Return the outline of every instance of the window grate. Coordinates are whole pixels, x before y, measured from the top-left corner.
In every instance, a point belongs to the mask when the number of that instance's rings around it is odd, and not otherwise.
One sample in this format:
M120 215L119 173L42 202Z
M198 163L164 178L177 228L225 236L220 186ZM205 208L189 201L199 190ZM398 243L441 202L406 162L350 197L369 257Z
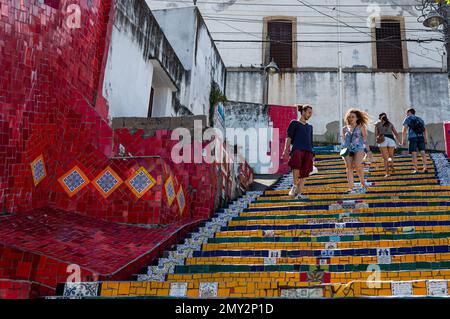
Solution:
M378 69L395 70L403 70L403 55L400 22L389 22L381 22L380 28L376 28L376 39L377 63Z
M292 56L293 45L292 40L292 22L288 21L269 21L268 24L268 32L270 44L270 53L269 62L273 60L277 64L279 68L292 68L293 61Z

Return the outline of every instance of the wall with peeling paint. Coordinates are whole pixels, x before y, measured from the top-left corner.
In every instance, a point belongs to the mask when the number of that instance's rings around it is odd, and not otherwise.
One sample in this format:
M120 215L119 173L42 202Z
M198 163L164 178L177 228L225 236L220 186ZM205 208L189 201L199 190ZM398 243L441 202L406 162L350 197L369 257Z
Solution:
M179 91L184 88L185 70L181 62L162 31L152 13L144 0L136 0L130 1L116 0L114 9L115 13L111 36L111 42L105 72L105 78L103 86L103 92L110 106L109 117L148 117L151 88L155 89L153 108L155 113L163 116L175 114L174 107L174 101L173 92Z
M186 89L180 101L195 115L205 114L209 114L210 108L209 100L211 88L213 81L218 84L219 88L225 92L225 66L219 53L213 41L206 25L197 8L193 7L173 9L161 10L154 10L153 13L166 36L182 62L184 67L187 71L186 78Z
M228 102L224 104L225 116L225 126L228 128L236 129L237 135L226 135L227 141L231 145L237 145L242 154L255 172L261 174L268 174L271 164L270 162L265 163L259 158L259 154L266 154L270 151L269 142L271 139L273 127L267 108L260 104L232 102ZM261 135L257 134L260 130L266 132L268 138L263 138ZM251 128L248 124L251 123ZM251 130L257 130L254 132Z
M414 106L428 123L433 140L432 147L444 149L442 121L450 118L450 107L448 83L445 60L441 57L444 52L443 43L438 41L417 43L413 42L406 42L408 68L402 73L379 72L373 68L371 29L367 23L370 15L379 12L380 16L404 17L405 25L405 38L414 39L441 38L441 34L427 30L417 19L420 14L408 0L387 1L383 0L354 0L351 6L341 6L342 41L361 41L366 43L344 44L342 48L345 79L345 108L353 106L368 110L374 119L382 111L388 113L400 131L405 107ZM215 40L226 40L253 41L263 40L263 18L274 16L296 17L297 21L297 41L337 41L337 21L329 16L336 17L335 1L323 0L314 0L314 7L323 13L312 10L295 0L282 1L283 6L270 0L256 1L223 1L223 3L197 3L198 7L204 16L209 29ZM269 104L288 105L300 102L309 102L315 106L314 122L318 140L323 140L326 133L337 134L338 106L337 57L337 43L297 42L297 66L292 69L270 77ZM263 103L264 78L259 68L264 63L262 42L215 42L227 67L227 78L226 93L229 100L251 103ZM151 1L147 0L151 8L169 8L191 6L191 3ZM350 29L345 24L357 27Z
M429 124L430 134L434 144L432 147L443 151L445 147L442 125L443 119L450 119L450 110L448 96L448 80L446 74L436 73L391 73L353 72L347 71L344 75L345 108L356 107L366 110L375 122L379 113L385 112L400 132L405 109L411 106L415 108L420 116ZM308 102L314 106L314 115L310 122L315 126L315 132L318 136L318 140L323 140L325 134L337 134L337 118L339 118L338 101L338 76L337 72L299 72L278 74L271 76L270 81L269 104L291 105L300 102ZM229 72L227 76L227 94L230 99L249 103L254 102L261 103L263 93L259 84L263 76L258 72L244 71ZM370 126L369 131L374 132L374 125ZM244 91L243 87L252 88ZM336 125L330 126L335 121Z

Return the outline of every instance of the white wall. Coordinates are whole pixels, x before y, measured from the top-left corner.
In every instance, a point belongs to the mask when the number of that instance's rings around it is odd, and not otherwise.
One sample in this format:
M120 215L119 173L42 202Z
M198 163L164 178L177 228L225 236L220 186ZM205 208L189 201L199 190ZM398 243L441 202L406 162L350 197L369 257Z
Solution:
M315 40L320 41L332 41L337 40L337 21L324 15L336 16L336 11L331 9L336 5L336 0L320 0L308 1L324 14L319 13L310 8L304 6L295 0L275 1L271 0L245 1L224 1L224 5L199 2L198 6L214 39L243 40L262 40L263 24L263 18L269 16L293 16L297 18L297 39L301 41ZM367 18L373 12L369 5L379 5L380 16L404 16L407 30L406 38L441 38L441 34L434 32L427 32L424 26L416 20L419 13L412 5L410 0L351 0L352 6L348 6L350 1L341 1L342 41L371 41L370 29L367 25ZM262 43L217 43L216 44L227 67L232 66L259 66L262 62ZM298 43L298 67L337 67L337 43ZM408 58L411 67L442 67L441 56L443 51L443 42L421 43L408 42ZM343 44L343 58L344 66L349 67L360 65L372 68L372 46L370 42L363 44ZM152 9L182 7L191 6L191 3L167 2L147 0ZM344 24L359 27L355 30Z
M109 118L118 117L147 117L153 72L153 65L149 60L145 60L142 53L142 49L134 42L131 35L119 30L114 26L112 31L111 42L105 72L105 78L103 86L103 94L108 101L110 109L109 114Z
M154 7L152 1L147 1L154 15L170 43L179 57L185 68L189 73L181 89L182 93L180 102L190 110L195 115L208 115L210 105L209 100L212 81L215 81L224 92L225 89L225 67L219 54L216 49L206 26L197 15L196 8L191 6L186 8L163 10L155 10L162 7L157 5Z
M161 87L159 88L155 88L153 100L153 104L152 117L167 117L174 116L172 105L172 90L167 87Z

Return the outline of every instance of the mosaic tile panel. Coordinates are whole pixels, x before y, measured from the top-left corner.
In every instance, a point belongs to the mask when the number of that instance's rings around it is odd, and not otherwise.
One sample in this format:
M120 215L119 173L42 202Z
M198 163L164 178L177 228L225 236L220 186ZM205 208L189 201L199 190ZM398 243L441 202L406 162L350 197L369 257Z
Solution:
M180 215L183 214L185 207L186 206L184 192L182 187L180 187L180 189L177 194L177 200L180 213Z
M76 166L67 173L58 179L58 180L70 198L76 194L88 185L90 181L80 168Z
M132 192L133 192L138 199L145 195L152 187L156 185L156 181L150 173L143 167L141 167L131 176L127 179L126 183Z
M215 298L217 297L218 289L218 283L216 282L200 282L199 287L199 297L202 298Z
M43 155L41 155L35 159L30 165L31 165L32 177L33 177L34 185L37 186L47 175Z
M174 297L186 297L187 293L187 288L188 284L186 283L171 283L170 288L169 296Z
M123 182L116 172L112 168L108 167L104 171L99 174L92 182L95 188L101 193L104 198L106 198L114 192Z
M175 188L174 187L173 180L172 176L170 176L165 183L165 186L164 184L167 200L169 208L172 204L176 196Z
M98 296L99 287L99 283L97 282L89 283L83 282L85 283L73 283L67 282L69 283L65 283L63 296L66 297L94 297Z

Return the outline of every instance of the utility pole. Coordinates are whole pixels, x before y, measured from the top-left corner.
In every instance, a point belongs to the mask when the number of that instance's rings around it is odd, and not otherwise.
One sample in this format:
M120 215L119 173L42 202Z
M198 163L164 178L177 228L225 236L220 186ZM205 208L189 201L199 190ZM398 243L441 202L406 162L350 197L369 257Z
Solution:
M343 68L342 53L341 36L340 13L340 0L336 0L337 21L338 43L338 78L339 86L338 90L339 108L339 114L338 118L339 124L339 130L338 134L340 142L343 143L341 135L343 130L343 106L344 102L343 81Z

